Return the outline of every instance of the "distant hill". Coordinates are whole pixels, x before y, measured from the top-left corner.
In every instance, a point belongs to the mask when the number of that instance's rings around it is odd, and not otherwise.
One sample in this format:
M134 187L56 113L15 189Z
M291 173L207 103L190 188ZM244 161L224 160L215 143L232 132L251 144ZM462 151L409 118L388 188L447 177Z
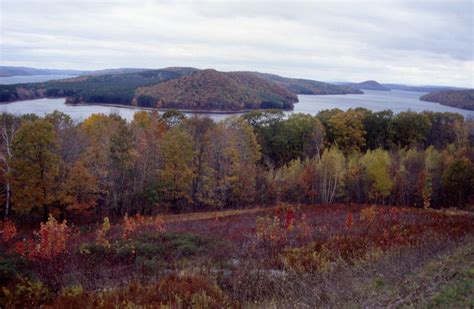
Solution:
M0 66L0 77L22 76L45 75L78 75L90 73L92 71L76 70L70 70L48 69L39 69L24 67Z
M138 87L156 84L168 80L180 77L187 74L197 71L197 69L189 68L165 68L165 69L145 71L141 72L120 74L89 75L59 80L37 83L6 85L0 85L0 102L7 102L11 101L32 99L46 97L68 97L68 103L97 103L114 104L131 105L135 95L135 91Z
M115 69L107 69L91 71L87 71L86 73L79 75L91 75L93 76L98 75L117 74L137 73L146 71L150 71L154 69L140 68L117 68Z
M349 82L339 84L347 86L357 89L368 90L389 91L390 91L390 89L373 80L369 80L367 81L362 82L358 83L347 83Z
M393 84L385 83L381 85L392 90L394 90L413 91L414 92L430 92L448 90L462 90L466 88L451 87L449 86L433 86L429 85L423 86L416 86L400 84Z
M285 88L271 82L265 80L251 73L245 72L221 72L211 69L207 69L159 84L138 88L136 92L138 102L146 100L150 100L157 103L157 107L164 108L198 109L207 110L230 110L235 111L239 110L265 108L292 109L293 103L298 102L297 96Z
M212 70L200 70L193 68L164 68L166 69L142 71L134 73L87 75L64 79L38 83L7 85L0 85L0 102L6 102L47 97L67 97L67 102L72 104L83 103L91 103L133 105L144 107L151 107L193 109L236 110L258 108L276 108L291 109L296 101L298 96L284 88L248 73L225 73ZM183 78L187 76L191 78Z
M47 75L69 75L73 76L86 75L97 75L116 74L135 73L152 70L153 69L139 68L119 68L115 69L93 70L81 70L47 69L39 69L26 67L22 67L0 66L0 77L24 76Z
M316 95L324 95L347 94L363 94L363 92L357 89L348 86L342 85L338 86L338 85L331 84L318 81L303 79L287 78L272 74L255 72L248 72L266 80L273 82L287 89L292 92L297 94Z
M0 85L0 102L7 102L48 97L66 97L68 103L75 104L108 104L131 105L143 107L178 108L176 109L228 110L233 111L260 108L268 108L291 109L294 103L298 102L297 94L319 95L332 94L363 94L361 90L354 88L368 89L387 90L375 81L369 81L357 84L336 85L312 80L288 78L272 74L256 72L220 72L210 69L206 70L184 67L171 67L162 69L153 70L137 68L128 68L93 71L74 71L75 74L84 73L76 77L42 82L5 85Z
M459 108L469 110L474 110L474 89L467 90L451 90L431 92L420 97L420 100L424 101L435 102L445 105Z

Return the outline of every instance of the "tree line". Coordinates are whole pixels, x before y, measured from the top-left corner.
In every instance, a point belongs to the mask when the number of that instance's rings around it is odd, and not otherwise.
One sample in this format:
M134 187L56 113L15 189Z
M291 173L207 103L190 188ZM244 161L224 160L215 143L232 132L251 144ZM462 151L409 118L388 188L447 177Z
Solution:
M187 118L179 111L169 111L161 115L156 112L137 112L130 123L117 115L94 114L77 124L69 116L57 111L42 117L27 115L21 117L5 114L0 115L0 193L3 215L42 219L51 213L63 218L76 219L167 212L194 211L207 208L236 208L254 204L268 205L282 201L296 203L368 203L430 207L465 207L472 203L474 181L473 122L457 114L424 112L403 112L395 115L390 111L374 112L364 109L336 110L321 111L318 115L294 114L286 118L281 111L256 111L215 123L209 118L195 117Z

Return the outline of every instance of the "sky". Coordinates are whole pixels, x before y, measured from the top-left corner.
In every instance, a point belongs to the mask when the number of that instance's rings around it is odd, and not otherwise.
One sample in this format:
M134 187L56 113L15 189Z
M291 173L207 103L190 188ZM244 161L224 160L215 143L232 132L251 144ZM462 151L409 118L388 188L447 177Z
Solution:
M474 46L473 29L474 1L447 0L443 1L406 0L338 1L164 1L142 0L107 1L45 0L0 0L0 65L66 69L98 69L127 67L144 68L160 68L172 66L187 66L199 68L213 68L223 71L258 71L279 74L285 76L327 81L358 81L371 80L418 85L445 85L474 88Z

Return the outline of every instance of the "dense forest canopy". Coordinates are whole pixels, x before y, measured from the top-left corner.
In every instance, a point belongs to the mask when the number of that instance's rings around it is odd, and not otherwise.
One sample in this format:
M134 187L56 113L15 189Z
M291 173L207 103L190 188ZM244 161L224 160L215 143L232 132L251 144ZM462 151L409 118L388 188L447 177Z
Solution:
M215 70L202 70L191 75L150 86L141 87L136 90L136 95L139 101L144 98L149 98L150 102L154 102L154 107L163 108L199 109L204 110L244 110L264 108L293 109L293 103L298 102L297 96L285 88L278 85L260 78L251 73L239 72L219 72Z
M436 102L445 105L465 109L470 110L474 110L474 89L470 89L468 90L451 90L437 91L431 92L420 97L420 100L432 102Z
M455 113L405 112L395 115L391 111L374 112L364 109L351 109L345 112L335 109L321 112L317 115L295 114L285 118L280 110L255 111L217 123L208 118L187 118L177 111L170 111L160 115L155 112L137 112L131 124L116 115L95 114L80 123L75 123L65 114L55 112L42 118L32 115L18 117L4 113L0 118L1 146L1 192L3 216L44 217L50 212L65 217L100 217L104 215L147 214L170 211L179 212L194 209L240 207L257 203L274 203L282 201L309 203L351 202L440 207L456 206L463 207L472 202L474 174L473 122Z

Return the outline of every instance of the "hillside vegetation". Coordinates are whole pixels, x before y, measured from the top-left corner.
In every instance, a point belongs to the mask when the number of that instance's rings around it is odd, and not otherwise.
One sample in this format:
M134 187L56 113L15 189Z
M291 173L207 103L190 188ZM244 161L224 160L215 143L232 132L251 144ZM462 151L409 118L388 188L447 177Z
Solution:
M314 95L331 94L362 94L362 91L346 86L339 86L311 80L293 79L270 74L254 72L220 72L210 69L204 70L182 67L172 67L158 70L136 69L115 69L90 72L85 75L72 78L36 83L28 83L9 85L0 85L0 102L7 102L48 97L67 97L67 103L74 104L86 104L91 103L129 105L143 107L234 111L263 108L292 109L294 103L298 102L296 94L310 94Z
M440 104L463 109L470 110L474 110L474 88L469 90L454 90L438 91L429 93L420 97L420 100L424 101L440 103Z
M210 69L196 72L193 74L155 85L138 88L136 92L139 101L145 97L152 98L152 101L157 101L157 108L174 108L216 110L239 110L265 108L292 109L294 103L298 101L297 96L288 90L273 83L264 80L250 73L238 72L225 73Z
M151 85L192 73L197 70L192 68L165 68L165 69L137 72L122 74L105 74L81 76L69 79L57 80L40 83L32 83L0 86L0 102L6 102L18 100L32 99L44 97L68 97L68 103L97 103L114 104L131 105L134 97L135 89L141 86Z
M363 92L355 88L347 86L341 85L340 86L313 80L303 79L287 78L272 74L255 72L251 72L251 73L268 81L270 81L288 89L290 91L297 94L316 95L324 95L347 94L363 94Z

